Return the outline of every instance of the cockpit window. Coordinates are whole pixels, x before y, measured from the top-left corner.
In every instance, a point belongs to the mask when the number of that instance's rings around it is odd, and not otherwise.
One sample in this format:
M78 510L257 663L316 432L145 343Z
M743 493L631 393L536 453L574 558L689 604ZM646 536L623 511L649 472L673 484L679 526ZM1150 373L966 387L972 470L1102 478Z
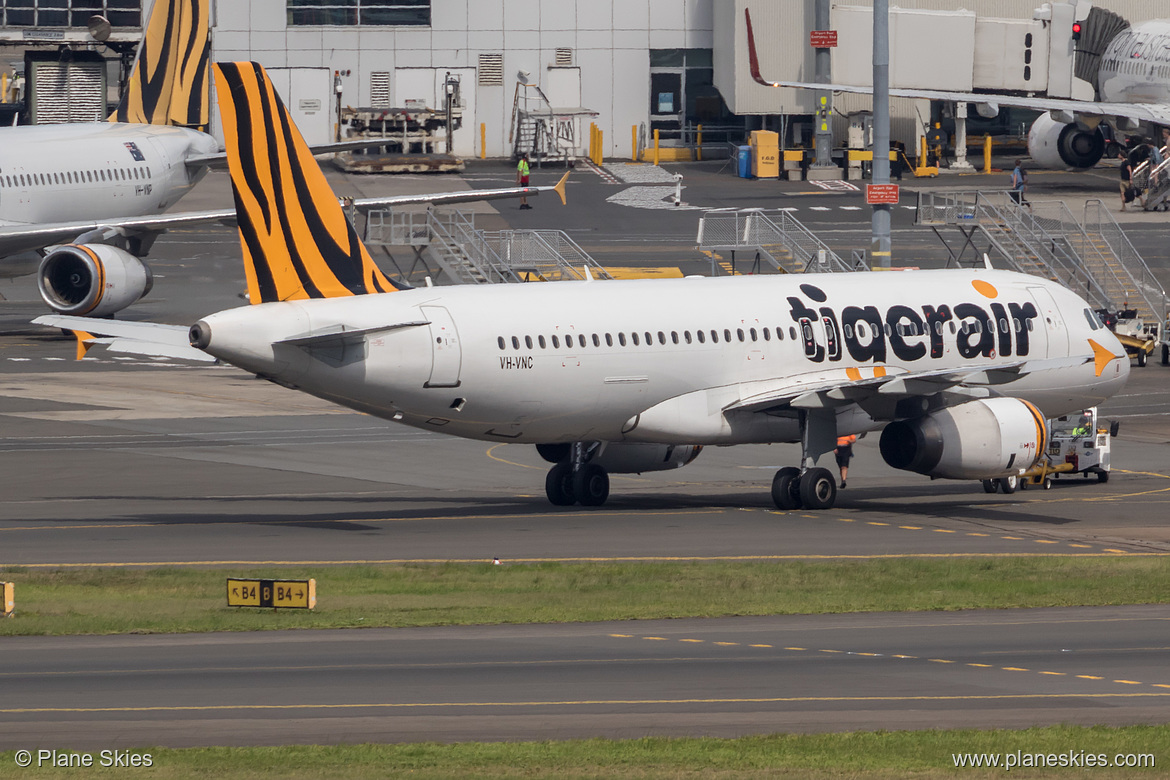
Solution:
M1086 308L1083 311L1086 318L1092 330L1096 330L1104 326L1097 314L1090 309Z

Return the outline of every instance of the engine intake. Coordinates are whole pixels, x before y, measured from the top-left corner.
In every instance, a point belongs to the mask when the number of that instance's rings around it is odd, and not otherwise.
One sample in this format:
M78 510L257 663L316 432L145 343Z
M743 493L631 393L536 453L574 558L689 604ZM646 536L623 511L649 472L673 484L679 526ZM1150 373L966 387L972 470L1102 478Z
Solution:
M961 479L980 479L1010 476L1032 467L1045 451L1046 427L1042 414L1031 403L1013 398L993 398L966 402L914 420L892 422L884 428L880 441L880 452L889 466L934 477Z
M1105 149L1105 139L1099 128L1086 129L1075 123L1064 124L1052 118L1049 113L1043 113L1033 123L1028 135L1028 151L1033 161L1040 167L1052 169L1076 168L1081 169L1092 167L1103 157Z
M42 298L48 306L58 313L73 315L104 316L120 311L146 295L152 288L153 278L149 269L140 260L124 250L106 244L72 244L59 247L45 256L38 271L38 285Z

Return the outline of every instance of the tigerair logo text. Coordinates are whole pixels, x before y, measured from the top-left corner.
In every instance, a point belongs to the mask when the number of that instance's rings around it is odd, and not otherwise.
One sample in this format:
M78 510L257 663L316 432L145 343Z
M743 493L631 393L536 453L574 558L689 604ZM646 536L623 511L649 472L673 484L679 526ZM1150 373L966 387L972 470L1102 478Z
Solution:
M499 358L501 370L525 370L533 368L533 356L502 356Z
M959 303L952 308L945 304L915 307L896 305L881 310L874 306L847 306L839 311L829 306L815 306L827 300L827 295L815 285L802 284L799 289L812 303L795 296L788 296L791 320L798 326L806 357L813 362L841 361L846 353L856 362L886 363L892 358L910 363L925 358L942 358L950 345L965 359L1014 355L1022 357L1029 355L1031 323L1039 314L1032 302ZM822 325L821 332L812 326L816 321Z

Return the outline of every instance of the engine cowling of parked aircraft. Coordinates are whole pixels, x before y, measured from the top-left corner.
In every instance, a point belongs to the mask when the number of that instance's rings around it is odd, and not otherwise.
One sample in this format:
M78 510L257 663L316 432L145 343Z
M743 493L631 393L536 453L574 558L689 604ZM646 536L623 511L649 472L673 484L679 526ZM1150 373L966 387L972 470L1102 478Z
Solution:
M992 398L966 402L913 420L891 422L885 427L880 439L880 451L886 462L893 467L935 477L958 479L988 479L1014 475L1033 466L1044 452L1046 433L1044 418L1038 410L1028 402L1012 398Z
M1057 121L1048 113L1043 113L1033 123L1028 136L1029 155L1037 166L1049 169L1088 168L1096 164L1103 156L1105 149L1105 139L1099 127L1090 130L1073 123L1066 124Z
M610 473L639 473L675 469L686 465L694 460L702 449L702 445L670 445L620 442L604 444L600 453L588 461L601 467ZM538 452L545 461L552 463L557 463L568 459L572 447L569 443L536 444Z
M152 273L140 260L124 250L106 244L71 244L58 247L44 257L38 271L38 284L42 298L48 306L58 313L72 315L107 316L127 307L147 294L153 285Z

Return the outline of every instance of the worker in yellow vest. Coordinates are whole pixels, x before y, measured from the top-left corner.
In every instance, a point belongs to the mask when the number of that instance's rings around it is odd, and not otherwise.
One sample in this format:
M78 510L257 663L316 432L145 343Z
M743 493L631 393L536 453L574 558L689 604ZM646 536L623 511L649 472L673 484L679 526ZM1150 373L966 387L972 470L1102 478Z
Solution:
M525 187L529 186L529 182L530 168L527 153L523 153L517 166L517 182L520 186ZM527 197L521 197L521 202L519 207L521 210L533 208L527 202Z

